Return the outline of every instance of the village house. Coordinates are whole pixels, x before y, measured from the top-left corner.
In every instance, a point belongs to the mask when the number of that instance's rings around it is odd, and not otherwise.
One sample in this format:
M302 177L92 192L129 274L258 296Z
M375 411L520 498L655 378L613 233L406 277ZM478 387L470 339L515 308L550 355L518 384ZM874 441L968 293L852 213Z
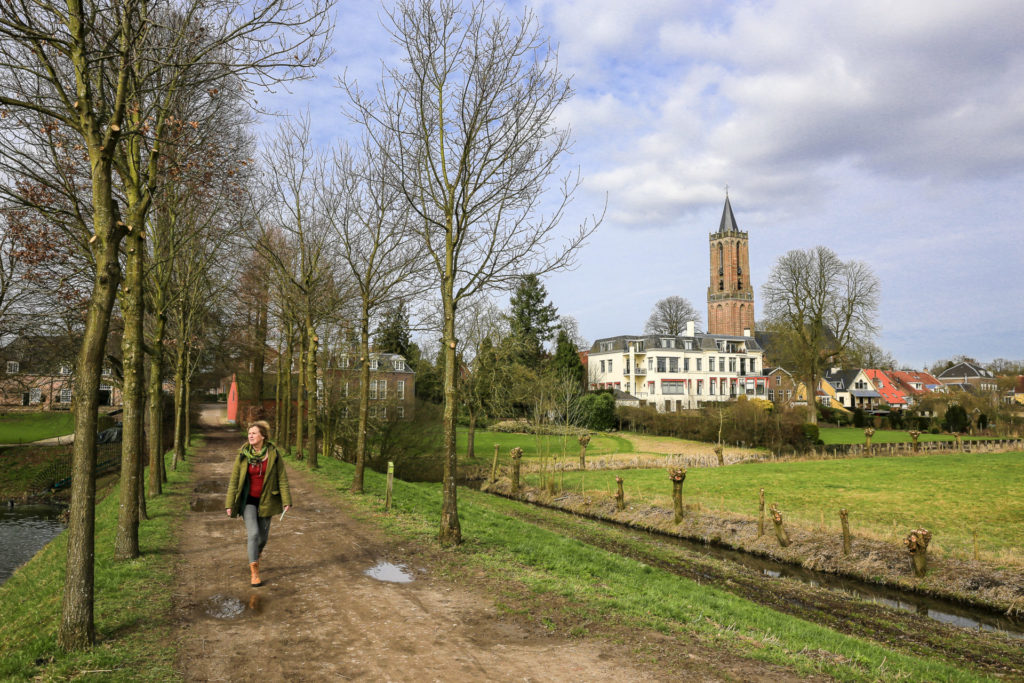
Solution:
M590 349L588 361L588 385L590 389L616 389L633 396L642 404L652 405L662 412L695 409L706 403L732 400L741 395L766 398L770 379L764 374L763 353L753 337L697 333L691 321L682 336L656 335L618 336L597 340Z
M882 401L882 396L867 375L862 369L855 369L845 370L833 367L825 373L824 380L834 388L836 397L840 405L852 410L859 409L866 411L872 411L880 408Z
M993 373L972 362L965 361L956 364L940 373L936 378L944 385L969 391L994 392L998 390L996 379Z
M24 336L11 339L0 349L0 405L7 407L18 406L49 410L70 410L73 396L74 359L78 344L64 336ZM121 406L121 391L110 366L103 366L98 398L100 406Z

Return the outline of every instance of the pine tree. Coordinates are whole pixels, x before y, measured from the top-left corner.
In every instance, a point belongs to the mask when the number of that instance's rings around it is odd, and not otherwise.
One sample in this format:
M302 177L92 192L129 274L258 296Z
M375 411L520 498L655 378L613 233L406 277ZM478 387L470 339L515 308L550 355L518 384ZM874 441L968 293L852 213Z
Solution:
M376 331L374 342L377 351L387 353L397 353L408 359L411 345L408 316L405 309L405 302L399 301L386 310L382 320Z
M556 345L556 351L550 362L550 366L556 377L561 378L571 378L582 389L584 385L585 371L576 348L565 329L559 329Z
M509 319L511 332L510 341L514 344L513 357L520 364L535 367L544 359L544 343L551 340L557 320L557 309L551 302L545 303L547 292L538 275L530 274L522 278L510 300L511 308Z

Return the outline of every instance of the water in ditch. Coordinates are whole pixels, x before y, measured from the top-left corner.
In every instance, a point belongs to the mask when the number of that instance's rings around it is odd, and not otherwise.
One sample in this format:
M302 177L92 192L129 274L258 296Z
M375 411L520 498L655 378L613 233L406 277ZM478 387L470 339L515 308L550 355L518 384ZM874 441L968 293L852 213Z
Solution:
M29 505L11 505L4 503L0 508L0 576L0 584L4 584L17 568L29 560L44 546L65 528L59 518L62 508L57 506L37 504Z

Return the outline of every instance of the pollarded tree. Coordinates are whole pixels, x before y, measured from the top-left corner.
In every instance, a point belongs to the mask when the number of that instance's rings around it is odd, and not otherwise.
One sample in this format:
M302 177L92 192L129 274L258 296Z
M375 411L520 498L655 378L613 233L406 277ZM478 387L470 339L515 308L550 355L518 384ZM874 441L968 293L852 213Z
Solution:
M700 323L700 314L687 299L679 296L671 296L657 301L645 325L645 333L653 335L666 335L677 336L684 333L687 322Z
M562 179L559 196L540 210L541 195L558 171L558 160L570 147L569 131L557 127L555 112L572 94L568 80L558 71L556 52L542 36L536 17L527 10L518 22L506 16L501 7L479 0L466 7L454 0L401 0L387 12L390 34L403 56L398 66L384 66L383 79L374 96L363 95L353 82L342 80L351 100L348 111L380 147L393 183L411 207L441 300L444 359L443 435L445 456L440 540L444 545L461 543L456 494L455 420L458 403L456 317L460 303L482 291L513 288L524 274L541 274L567 267L594 226L586 222L559 247L549 248L562 215L580 180L571 173Z
M833 251L822 245L805 251L793 250L779 258L762 290L768 327L773 338L772 345L778 352L777 360L794 370L813 396L824 368L855 344L870 341L877 329L875 318L879 300L879 282L868 265L858 261L843 262ZM817 423L816 402L808 401L808 422Z

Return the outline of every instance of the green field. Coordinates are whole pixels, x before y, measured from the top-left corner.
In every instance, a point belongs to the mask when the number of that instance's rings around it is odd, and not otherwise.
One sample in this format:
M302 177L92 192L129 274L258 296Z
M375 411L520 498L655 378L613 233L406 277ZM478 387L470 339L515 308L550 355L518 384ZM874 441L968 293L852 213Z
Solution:
M851 427L819 427L819 437L826 445L837 444L865 444L864 428ZM908 443L912 441L908 431L902 430L891 430L877 429L872 437L872 444L889 443ZM954 437L949 434L938 434L922 433L919 438L919 442L938 441L953 441ZM978 437L964 437L965 440L972 440Z
M492 461L495 443L499 445L499 463L507 463L510 450L515 447L523 448L523 459L539 459L545 457L562 457L563 449L569 458L578 459L580 447L576 435L567 437L546 435L538 436L528 434L496 432L478 429L475 433L475 459L466 458L467 434L463 427L457 431L457 449L460 464L469 465L489 465ZM593 432L587 451L588 457L620 453L633 453L633 446L630 441L620 436Z
M0 444L15 444L26 443L49 438L71 434L74 430L74 416L69 412L47 412L29 413L11 413L0 415Z
M883 539L905 534L910 528L925 527L933 532L932 546L937 552L971 554L976 531L980 552L988 558L1019 563L1024 555L1024 452L991 454L949 454L913 457L885 457L814 461L749 463L717 468L693 468L688 471L683 490L684 502L705 508L756 517L758 513L758 489L764 486L768 503L776 502L788 521L818 528L823 518L827 529L839 529L838 509L847 507L853 532ZM623 477L626 496L630 504L650 504L671 509L671 485L664 469L587 471L583 480L588 491L614 492L616 475ZM580 473L567 471L560 478L565 489L580 490ZM540 475L527 475L525 482L539 486Z

